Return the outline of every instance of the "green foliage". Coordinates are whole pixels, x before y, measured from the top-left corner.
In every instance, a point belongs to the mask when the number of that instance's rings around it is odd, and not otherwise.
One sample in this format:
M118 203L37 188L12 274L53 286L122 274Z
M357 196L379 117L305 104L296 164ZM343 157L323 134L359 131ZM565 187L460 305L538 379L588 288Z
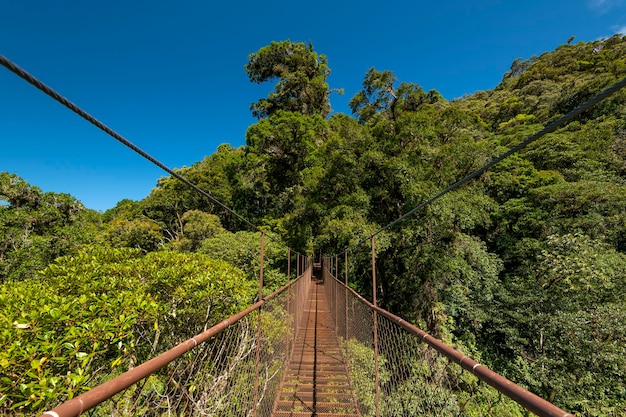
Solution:
M493 347L501 351L502 371L509 374L513 380L524 381L533 391L571 411L585 415L609 415L624 406L624 347L626 343L626 330L624 318L624 299L626 288L626 256L604 243L584 235L548 235L544 249L537 254L536 269L506 281L494 301L493 326L489 331L490 337L501 341L501 345ZM581 397L580 390L584 390L585 395Z
M254 167L254 162L246 159L242 148L233 148L226 144L218 146L217 152L194 164L190 167L179 169L179 173L225 205L250 218L254 212L250 208L252 200L251 193L255 191L249 189L258 186L249 176L255 176L256 172L252 172ZM223 227L230 230L236 229L243 226L242 222L221 206L209 199L202 196L175 178L164 177L159 180L156 187L147 198L140 202L140 207L143 215L155 221L162 227L164 236L167 241L179 239L184 234L182 217L187 211L196 210L216 215L220 218Z
M327 127L326 121L320 116L308 117L296 112L277 111L268 118L264 119L249 127L246 135L247 151L254 156L249 159L255 164L251 167L256 174L254 187L255 197L253 201L257 201L259 209L273 217L278 217L292 209L292 199L300 189L303 180L303 171L312 164L312 157L317 147L322 144Z
M204 239L226 232L222 227L219 217L215 215L203 212L199 210L190 210L183 214L181 218L182 228L182 232L176 239L169 242L167 248L187 252L191 252L196 251Z
M351 100L349 104L353 114L357 114L360 121L364 122L372 118L377 112L390 110L395 104L397 97L394 87L396 80L395 75L390 71L386 71L380 72L371 67L366 74L363 83L364 89L355 95Z
M128 199L123 199L117 203L115 207L107 210L102 217L103 222L109 222L115 219L122 218L120 219L131 220L142 216L142 211L141 202Z
M257 83L278 79L275 89L266 99L262 99L252 105L251 109L255 117L261 118L270 116L279 110L291 112L298 112L306 116L319 115L326 117L330 111L328 97L330 93L326 79L330 73L325 56L314 53L312 44L296 43L288 41L274 42L249 55L245 69L251 81Z
M376 372L374 355L371 347L365 345L354 339L350 339L345 344L344 348L350 359L348 362L348 370L352 387L356 396L357 401L361 405L360 410L362 415L367 416L374 416L376 409L376 391L375 378ZM382 385L388 380L389 376L384 367L385 362L383 357L379 357L379 380Z
M32 277L38 269L42 269L57 257L74 252L81 246L94 240L96 235L99 221L99 214L85 208L79 201L67 194L43 193L39 188L30 185L16 175L0 171L0 210L0 282L22 280Z
M387 70L381 72L371 67L364 77L363 89L354 96L349 103L352 113L356 115L360 123L364 123L373 119L376 114L395 121L402 112L410 111L415 112L424 104L432 104L445 101L441 95L435 90L425 93L419 85L402 83L396 89L394 85L397 81L395 74Z
M226 231L222 227L219 217L215 215L202 212L198 210L190 210L183 215L182 220L184 224L183 229L185 236L193 241L198 242Z
M377 236L378 303L446 341L535 392L578 415L619 415L625 403L624 373L626 210L626 93L620 92L447 196ZM253 114L261 119L247 130L245 147L220 146L215 154L178 171L252 222L272 231L297 251L333 254L349 247L350 285L364 295L372 294L369 245L354 245L533 133L626 74L626 37L619 35L604 40L566 45L528 60L516 59L497 87L448 102L435 91L424 92L417 84L398 81L391 71L368 70L361 90L349 103L354 116L330 114L327 58L314 52L310 44L275 42L250 55L245 69L252 82L278 81L270 95L252 105ZM75 265L75 274L60 273L66 283L31 280L15 287L27 295L57 286L69 292L77 276L89 277L89 285L74 297L109 293L90 289L104 279L96 272L123 269L140 278L119 285L133 284L133 296L155 303L160 331L141 327L154 317L130 306L124 317L138 317L121 344L127 347L133 338L150 342L128 350L133 358L147 357L155 339L174 343L169 335L182 321L200 329L212 322L206 310L193 307L218 293L222 304L209 303L208 311L227 315L255 287L259 269L259 233L242 232L243 223L230 213L172 178L161 178L150 196L139 202L123 201L103 216L106 223L96 238L98 217L67 196L47 194L6 173L0 175L0 278L15 280L31 277L59 255L75 253L84 242L95 240L114 247L134 246L151 251L162 245L170 252L104 251L82 261L89 269ZM412 399L387 403L384 415L419 414L425 405L418 398L432 398L443 414L479 415L487 408L494 415L520 415L518 408L505 408L470 376L459 376L454 382L473 389L470 398L461 392L446 395L428 385L416 387L422 378L444 377L443 365L411 362L413 377L393 387L396 365L385 363L384 386ZM285 282L286 251L282 244L266 241L265 279L268 292ZM358 389L371 410L370 349L350 345L360 367L351 371ZM209 281L226 283L219 289L210 286L195 269L231 271L228 266L192 252L200 252L241 268L244 273L217 275ZM6 340L30 333L36 321L21 321L1 309L9 334ZM63 355L40 357L32 353L21 363L22 375L37 373ZM90 349L73 351L74 369L59 371L76 375L80 360L99 361ZM112 297L84 302L96 306L105 302L126 306L126 301ZM51 315L37 305L25 304L24 314ZM22 394L10 403L36 400ZM107 260L108 252L125 260ZM111 362L121 353L105 353Z
M502 203L515 198L519 198L527 194L531 190L546 185L560 183L564 181L561 173L555 170L538 171L533 163L516 155L512 155L493 168L486 176L487 192L497 201Z
M379 392L379 407L380 415L394 417L425 415L450 416L475 416L494 415L512 417L520 417L526 415L522 407L510 400L505 398L493 388L483 384L474 376L461 370L457 365L451 365L447 359L436 354L420 340L405 333L401 332L395 335L387 334L388 338L383 337L382 343L394 342L390 352L379 354L378 368ZM362 416L375 416L376 404L375 367L373 348L353 339L341 343L348 358L348 368L350 377Z
M113 247L120 248L125 247L138 248L147 251L151 251L155 250L162 244L163 240L161 229L155 221L148 219L139 219L127 220L118 218L105 225L104 241L108 243Z
M81 393L90 387L142 362L211 326L245 306L252 300L255 285L246 283L241 272L225 263L201 255L164 252L153 252L143 257L139 249L109 249L90 247L72 256L60 258L45 269L37 279L4 283L0 289L0 395L5 400L0 406L1 413L34 414L53 404Z
M259 281L261 236L261 232L244 232L230 233L226 232L203 240L198 251L216 259L225 261L241 269L245 274L248 280L255 283ZM285 272L287 263L287 247L266 237L265 241L264 284L265 292L269 293L287 283L287 277Z

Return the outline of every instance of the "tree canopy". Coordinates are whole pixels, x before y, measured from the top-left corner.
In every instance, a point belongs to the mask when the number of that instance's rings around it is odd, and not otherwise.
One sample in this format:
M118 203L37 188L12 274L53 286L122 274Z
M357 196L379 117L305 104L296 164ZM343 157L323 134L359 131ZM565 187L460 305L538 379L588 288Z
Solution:
M278 81L274 89L267 98L263 98L252 104L251 109L255 117L261 118L270 116L279 110L299 112L306 116L319 115L326 117L330 111L329 96L330 92L326 79L330 73L326 57L315 52L312 44L287 41L274 42L249 55L245 69L251 81L257 83L261 83L277 79Z
M577 415L614 416L626 407L626 96L623 90L470 182L377 237L378 304L407 319L525 387ZM330 112L327 59L307 44L288 41L274 42L249 56L245 69L253 83L277 80L274 91L251 106L258 122L248 128L245 147L226 146L179 172L245 217L279 238L268 246L268 276L272 288L285 283L286 246L301 252L333 255L348 248L350 285L366 297L371 293L371 253L357 243L549 123L626 74L626 37L618 35L604 40L566 44L539 56L515 60L496 88L447 101L435 90L425 92L417 83L400 81L392 71L372 68L364 76L362 89L350 100L351 115ZM85 209L71 196L44 193L10 173L0 175L0 276L5 282L0 297L16 296L10 285L19 282L24 294L35 294L47 280L56 284L70 277L71 255L115 272L144 273L145 262L183 264L187 262L228 273L225 283L256 280L259 235L220 207L198 195L173 178L161 178L149 196L139 202L125 200L102 216ZM170 302L149 289L156 284L166 294L180 284L179 292L191 291L174 270L164 282L152 275L137 286L152 297L136 320L150 322ZM195 268L189 285L205 285ZM11 344L16 330L11 329L0 350ZM92 272L78 268L79 283ZM46 316L30 299L32 314ZM103 250L90 249L89 242L97 242ZM348 345L364 358L369 353ZM104 285L110 277L86 285ZM14 317L0 311L9 324Z

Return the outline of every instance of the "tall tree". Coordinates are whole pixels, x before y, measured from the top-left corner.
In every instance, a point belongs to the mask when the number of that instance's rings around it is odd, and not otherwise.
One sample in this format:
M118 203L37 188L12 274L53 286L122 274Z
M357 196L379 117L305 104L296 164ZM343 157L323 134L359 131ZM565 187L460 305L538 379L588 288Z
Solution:
M325 56L314 52L312 44L296 43L287 40L272 43L249 55L245 69L251 81L257 83L278 79L275 89L267 98L263 98L252 104L251 109L255 117L260 118L268 117L278 110L282 110L301 113L307 116L319 114L324 118L330 113L329 96L330 92L326 79L330 73Z
M368 120L375 114L382 111L392 110L397 100L397 96L394 85L397 80L395 74L388 70L382 71L378 71L374 68L370 68L365 75L363 83L363 89L352 98L349 104L353 114L355 114L362 123Z
M83 244L92 241L95 237L100 217L99 213L86 209L78 200L67 194L48 192L44 193L38 187L32 186L16 175L0 171L0 282L25 279L34 275L35 271L44 267L57 257L71 253Z
M417 84L401 82L397 88L394 86L397 80L395 74L389 70L379 71L374 68L370 68L365 75L363 83L363 89L354 96L349 103L352 113L357 116L359 122L364 123L378 113L382 113L387 118L395 121L400 111L415 111L421 105L425 103L432 104L443 99L437 91L432 90L427 93Z

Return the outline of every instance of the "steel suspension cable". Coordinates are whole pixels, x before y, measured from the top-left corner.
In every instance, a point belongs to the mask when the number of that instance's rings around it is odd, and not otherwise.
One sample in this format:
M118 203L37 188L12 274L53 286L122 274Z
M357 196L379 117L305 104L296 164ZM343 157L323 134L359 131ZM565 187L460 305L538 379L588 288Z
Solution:
M562 125L569 122L582 113L615 93L626 86L626 78L624 78L556 120L550 123L541 130L498 156L480 168L472 172L449 186L437 194L419 204L395 220L380 229L371 235L362 239L352 246L346 249L338 255L348 252L351 248L359 246L382 232L389 229L412 215L419 210L430 204L474 178L479 176L490 168L499 163L513 154L523 149L545 135L553 132Z
M0 64L41 91L83 118L126 146L138 154L185 184L223 208L251 227L257 230L261 230L260 228L208 193L175 171L171 169L98 120L51 88L5 57L0 54Z

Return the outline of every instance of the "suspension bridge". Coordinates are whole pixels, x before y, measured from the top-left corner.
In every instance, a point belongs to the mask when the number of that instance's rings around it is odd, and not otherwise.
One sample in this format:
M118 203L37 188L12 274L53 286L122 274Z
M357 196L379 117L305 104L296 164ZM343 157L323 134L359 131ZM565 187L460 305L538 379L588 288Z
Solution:
M527 414L526 410L540 416L566 417L572 415L503 377L399 317L377 306L376 293L375 235L390 228L423 207L480 175L494 165L565 123L625 86L623 79L538 132L406 213L370 236L372 249L372 303L349 287L348 250L337 256L321 259L316 263L303 255L297 254L295 279L291 280L291 254L288 263L289 283L264 298L263 291L264 232L261 241L259 298L256 303L205 331L146 362L42 414L43 417L65 417L81 415L146 416L214 416L279 417L418 416L502 416ZM170 169L85 112L1 55L0 63L19 76L204 196L212 200L254 228L258 228L175 171Z
M41 417L68 417L82 414L123 416L138 415L156 416L173 415L300 417L411 416L518 415L523 408L538 415L564 417L572 415L522 388L375 304L368 301L348 286L347 254L343 262L344 274L338 257L323 259L321 263L313 264L309 258L298 255L295 279L255 304L191 339L105 383L44 413Z

